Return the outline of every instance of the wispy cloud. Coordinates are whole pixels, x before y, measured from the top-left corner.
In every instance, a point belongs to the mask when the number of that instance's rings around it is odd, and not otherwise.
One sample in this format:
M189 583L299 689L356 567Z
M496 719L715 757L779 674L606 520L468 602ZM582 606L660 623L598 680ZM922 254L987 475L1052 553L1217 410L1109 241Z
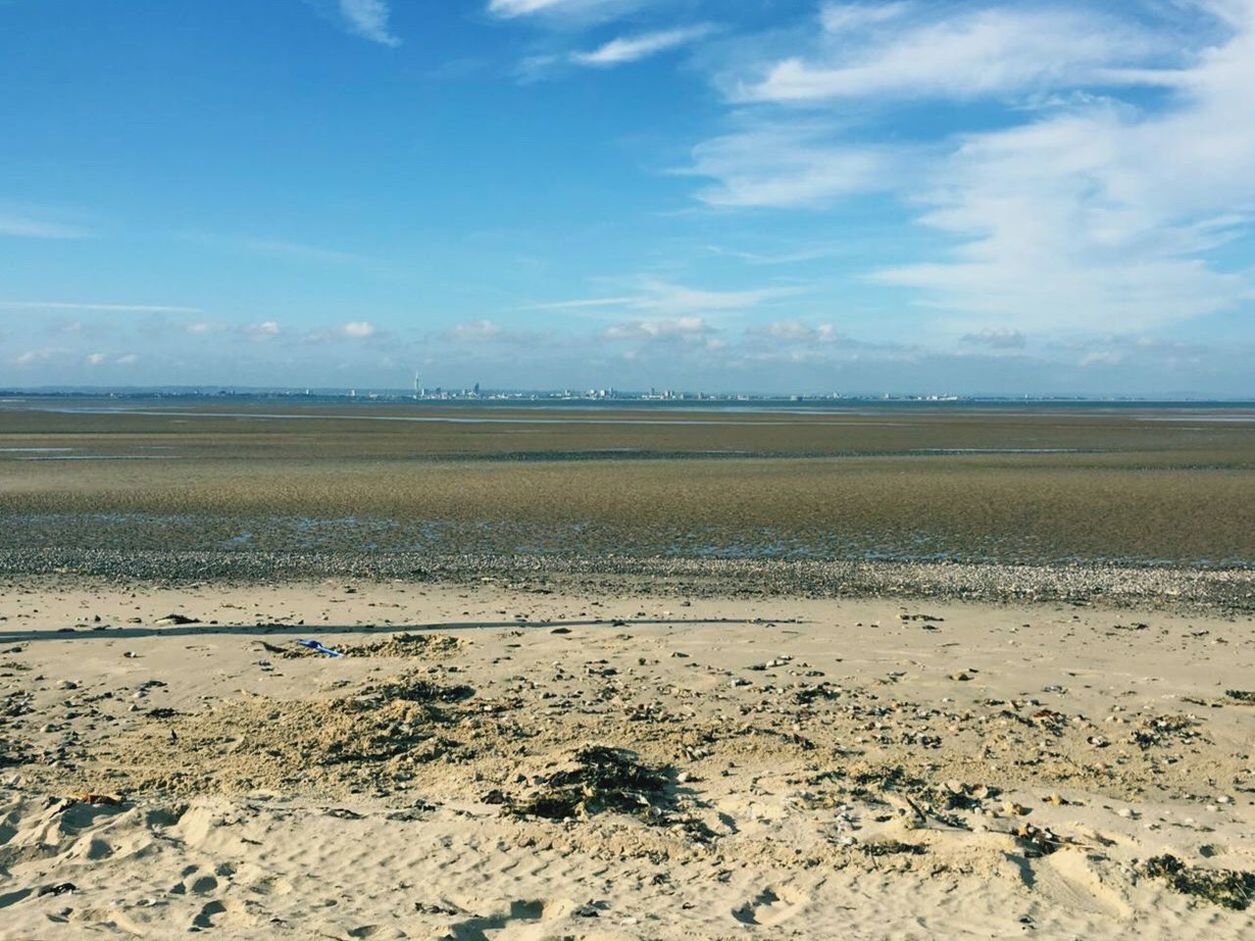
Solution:
M736 259L752 265L772 266L801 264L848 253L850 248L839 246L826 246L800 249L793 251L772 253L747 251L727 248L715 245L706 246L707 251L714 255Z
M595 16L608 18L621 15L645 5L651 0L490 0L487 8L489 13L507 19L529 16L550 18Z
M1083 13L1066 9L984 9L943 17L940 21L902 24L901 19L913 7L897 4L879 11L884 17L880 21L863 9L846 6L829 8L822 18L826 34L813 55L788 58L768 65L761 79L738 82L733 96L742 101L802 103L876 95L887 96L972 98L1036 87L1077 87L1094 81L1101 72L1121 63L1138 63L1155 47L1147 35L1124 22L1093 12ZM849 30L890 20L892 28L875 31L862 42L850 40Z
M739 208L756 207L791 208L818 208L851 195L890 188L909 155L883 146L846 144L834 139L832 130L820 121L767 121L703 143L694 148L690 167L677 171L718 181L698 191L698 199L713 207Z
M799 294L802 289L797 287L765 288L735 291L697 289L653 278L640 278L635 281L636 292L617 296L584 298L530 305L525 309L563 311L581 310L606 311L623 310L644 311L672 315L712 313L745 310L759 306L770 301Z
M297 261L338 264L362 264L372 262L367 258L358 254L285 240L273 239L245 238L239 243L245 250L255 254Z
M202 312L201 308L184 306L120 304L112 303L85 303L34 301L2 301L0 305L0 309L39 311L122 313L155 314L197 314Z
M711 34L715 28L712 24L699 24L691 26L669 29L616 38L591 51L572 53L568 58L573 64L591 67L608 68L638 61L663 52L676 49L694 42Z
M364 339L372 337L377 333L377 329L374 324L366 321L354 321L343 324L341 328L341 332L344 336L355 339Z
M877 3L827 3L820 10L820 20L823 30L830 35L846 34L888 22L902 17L912 9L914 4L910 2L881 2Z
M1084 8L1012 6L975 10L953 5L896 4L875 14L864 6L831 5L822 13L823 36L804 41L804 52L762 63L751 54L719 72L715 80L728 92L738 129L696 146L688 172L712 181L694 195L712 207L826 210L869 194L884 199L881 219L896 211L911 214L936 246L924 257L870 271L869 282L907 289L956 336L989 327L1013 330L1141 329L1229 310L1255 299L1255 272L1211 262L1211 250L1255 231L1255 124L1248 120L1250 88L1255 87L1255 0L1192 5L1191 16L1221 15L1181 34ZM885 118L905 100L931 100L952 133L912 136L912 129ZM848 101L839 124L830 111L834 100ZM1129 92L1147 84L1161 87L1153 98Z
M402 42L389 30L390 8L386 0L338 0L338 10L347 29L354 34L375 43L391 47L399 46Z
M93 237L94 233L85 226L56 218L55 215L0 208L0 236L37 239L64 240L86 239Z
M121 366L129 366L136 365L140 359L139 355L134 353L128 353L117 355L113 355L102 352L94 352L87 355L84 360L88 366L106 366L110 365Z

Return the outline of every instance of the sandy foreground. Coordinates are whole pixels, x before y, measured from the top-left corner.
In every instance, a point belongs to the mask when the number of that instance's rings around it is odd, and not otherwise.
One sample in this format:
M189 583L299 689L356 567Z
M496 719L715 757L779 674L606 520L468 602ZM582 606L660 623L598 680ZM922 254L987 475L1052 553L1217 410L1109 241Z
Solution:
M735 599L564 594L487 581L476 587L327 582L262 587L124 588L67 577L11 579L0 586L0 939L163 938L204 931L217 938L616 939L1251 938L1255 933L1255 825L1255 673L1252 617L1060 605L1017 606L882 600ZM334 658L306 651L294 641L310 638L353 656Z

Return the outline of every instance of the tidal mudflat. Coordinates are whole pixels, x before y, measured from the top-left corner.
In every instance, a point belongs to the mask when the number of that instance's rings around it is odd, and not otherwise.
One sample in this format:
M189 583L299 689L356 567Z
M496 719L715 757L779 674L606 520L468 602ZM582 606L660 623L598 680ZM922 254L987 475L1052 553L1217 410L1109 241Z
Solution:
M1036 565L1086 562L1218 567L1247 566L1255 556L1255 414L1245 409L1027 408L867 408L839 411L614 410L242 405L189 407L151 403L124 409L104 403L78 403L72 411L10 401L0 412L0 550L192 550L222 552L418 553L588 557L998 562Z

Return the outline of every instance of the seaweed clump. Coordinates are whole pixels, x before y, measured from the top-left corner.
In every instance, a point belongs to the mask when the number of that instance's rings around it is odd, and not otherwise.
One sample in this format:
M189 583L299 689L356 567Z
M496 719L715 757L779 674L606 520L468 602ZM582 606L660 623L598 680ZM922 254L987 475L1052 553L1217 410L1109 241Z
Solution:
M1180 893L1201 898L1223 907L1239 911L1247 909L1255 895L1255 873L1242 871L1219 869L1209 869L1189 866L1173 855L1165 854L1150 859L1145 866L1146 875L1165 880L1171 888Z
M17 765L23 763L24 758L17 750L7 739L0 737L0 768L12 765Z
M669 784L672 776L670 768L654 768L641 763L633 753L623 749L594 745L578 750L568 765L538 780L535 792L522 799L508 802L510 812L522 816L533 816L555 820L589 816L605 812L614 812L632 815L651 823L667 823L670 806Z
M881 857L899 855L910 855L915 856L927 854L927 849L924 845L902 842L894 839L862 844L859 848L864 855L871 857Z

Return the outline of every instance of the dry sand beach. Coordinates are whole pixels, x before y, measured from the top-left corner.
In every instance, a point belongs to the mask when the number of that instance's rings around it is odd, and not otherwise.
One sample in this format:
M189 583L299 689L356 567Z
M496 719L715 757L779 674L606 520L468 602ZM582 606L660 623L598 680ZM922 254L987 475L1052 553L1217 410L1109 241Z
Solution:
M400 581L158 587L63 576L10 576L0 588L0 755L0 938L172 937L203 931L214 937L531 939L814 938L1247 938L1255 928L1255 775L1255 651L1248 612L1114 608L1079 603L995 604L889 599L734 598L491 581L446 586ZM295 644L311 638L350 656L329 658Z
M1255 931L1255 527L1249 409L881 409L796 413L254 405L189 406L14 402L0 411L0 941L209 936L221 938L622 939L1247 938Z

